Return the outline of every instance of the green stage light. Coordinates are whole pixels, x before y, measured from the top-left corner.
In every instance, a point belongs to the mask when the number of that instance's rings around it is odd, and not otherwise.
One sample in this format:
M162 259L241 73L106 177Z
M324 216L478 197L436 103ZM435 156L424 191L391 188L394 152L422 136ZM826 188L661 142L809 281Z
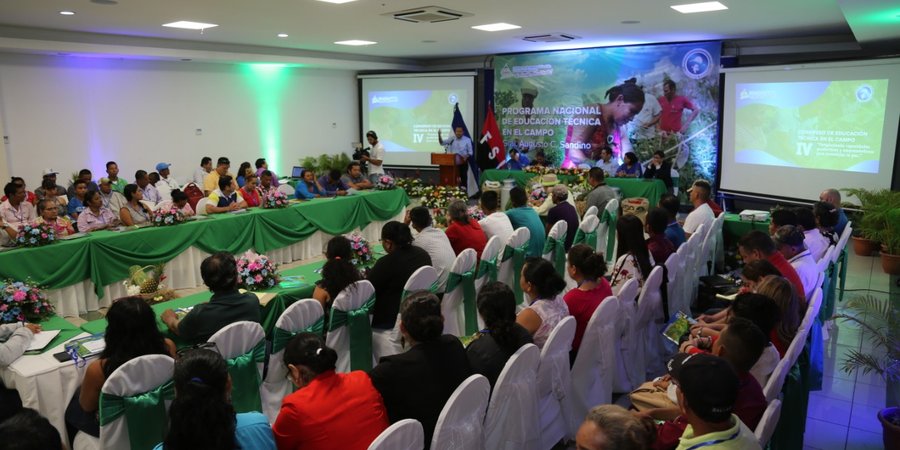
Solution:
M288 79L290 65L284 64L252 63L243 65L245 75L254 93L257 106L257 117L260 136L260 145L263 154L269 164L270 169L278 173L283 173L280 168L282 149L281 134L281 121L282 95Z

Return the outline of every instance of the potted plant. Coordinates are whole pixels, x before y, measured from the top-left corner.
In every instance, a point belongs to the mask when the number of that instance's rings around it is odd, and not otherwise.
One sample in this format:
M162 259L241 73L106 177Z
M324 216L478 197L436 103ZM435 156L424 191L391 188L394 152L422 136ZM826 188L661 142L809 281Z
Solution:
M871 350L851 350L843 362L842 370L848 373L860 370L865 374L874 372L883 378L886 384L886 407L877 413L883 429L884 448L900 448L900 410L897 406L900 402L900 338L900 318L888 300L867 295L853 298L847 302L845 313L835 315L834 318L858 325L863 339L871 343Z
M882 246L881 251L881 258L882 268L884 272L892 275L900 275L900 204L894 204L899 202L892 202L885 207L883 212L885 219L883 231L881 233ZM900 195L896 195L897 198L900 199Z
M878 190L872 190L860 188L841 189L850 196L856 196L860 203L859 208L861 210L858 221L854 223L854 235L852 239L854 251L859 256L871 256L880 249L881 235L884 225L882 216L874 212L879 211L880 207L885 204L892 192L886 189Z

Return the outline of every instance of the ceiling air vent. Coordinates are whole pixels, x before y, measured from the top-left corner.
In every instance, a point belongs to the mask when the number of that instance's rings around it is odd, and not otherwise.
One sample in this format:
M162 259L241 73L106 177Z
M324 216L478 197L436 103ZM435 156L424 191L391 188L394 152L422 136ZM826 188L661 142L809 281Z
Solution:
M416 8L384 14L398 20L416 23L436 23L457 20L463 17L469 17L474 14L457 11L447 8L436 6L428 6L424 7Z
M566 42L578 39L581 37L573 35L562 33L550 33L548 34L544 34L528 36L524 36L523 40L531 42L544 42L549 43Z

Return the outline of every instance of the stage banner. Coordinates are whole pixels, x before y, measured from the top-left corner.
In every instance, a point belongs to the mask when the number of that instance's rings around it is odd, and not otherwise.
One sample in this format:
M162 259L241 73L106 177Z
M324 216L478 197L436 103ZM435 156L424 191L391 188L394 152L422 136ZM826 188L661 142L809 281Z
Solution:
M612 176L616 175L625 155L632 151L645 170L655 151L662 151L673 169L671 173L682 193L698 178L714 181L717 165L720 42L702 42L698 43L601 48L495 56L494 61L495 87L494 96L495 110L507 151L514 148L526 154L532 161L544 159L548 165L568 168L601 166ZM635 169L629 168L627 175L635 176Z

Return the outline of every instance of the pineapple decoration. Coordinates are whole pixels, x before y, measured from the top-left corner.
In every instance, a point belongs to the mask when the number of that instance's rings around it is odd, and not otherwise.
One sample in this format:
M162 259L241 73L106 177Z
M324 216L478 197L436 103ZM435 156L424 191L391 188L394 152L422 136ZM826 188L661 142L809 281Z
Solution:
M129 267L129 276L124 282L127 291L129 295L141 295L145 300L156 302L167 300L175 298L174 291L165 287L161 282L166 278L164 274L165 264L161 263L142 267L137 265Z

